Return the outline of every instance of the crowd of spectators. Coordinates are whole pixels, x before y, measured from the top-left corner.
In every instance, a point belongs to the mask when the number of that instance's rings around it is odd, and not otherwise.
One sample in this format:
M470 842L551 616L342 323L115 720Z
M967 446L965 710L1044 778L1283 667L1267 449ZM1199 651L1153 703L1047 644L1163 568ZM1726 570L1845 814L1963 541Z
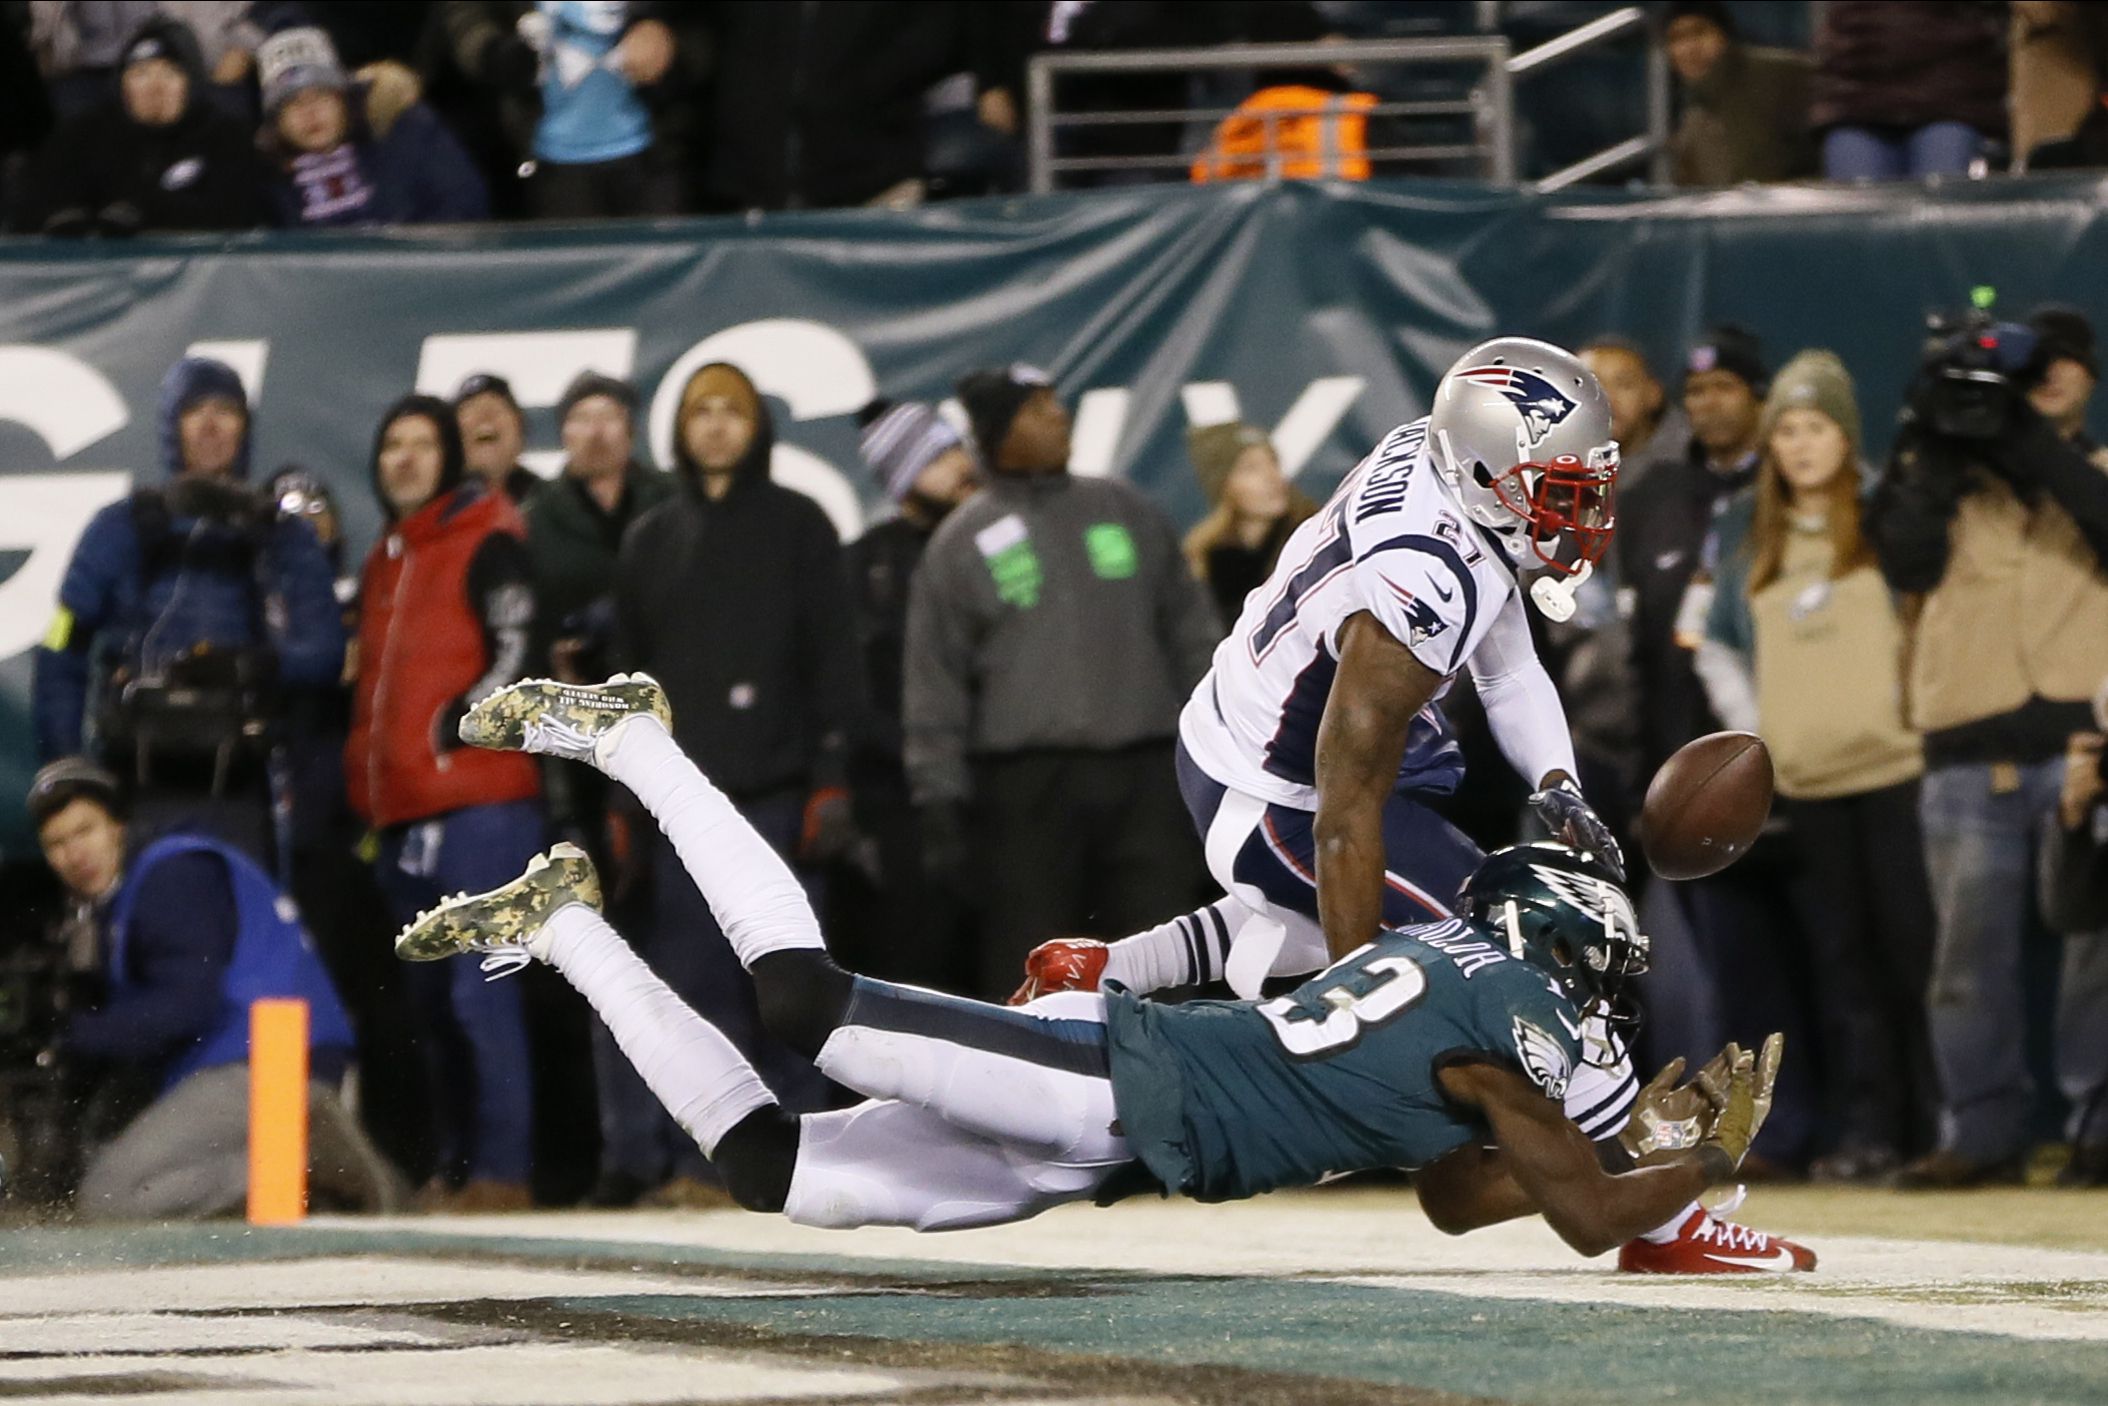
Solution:
M1181 178L1193 152L1192 180L1457 170L1392 164L1357 154L1438 139L1366 110L1378 101L1451 98L1440 72L1326 62L1324 41L1425 32L1440 21L1408 4L1238 0L1234 3L840 0L825 5L606 3L341 4L315 0L190 3L0 0L0 221L10 232L67 236L609 217L871 205L900 208L931 199L1021 188L1025 65L1032 54L1255 42L1312 44L1309 64L1236 79L1139 72L1064 79L1064 110L1175 113L1246 103L1228 121L1143 120L1064 130L1058 154L1098 163L1075 178L1084 183ZM1735 7L1720 0L1674 0L1656 13L1680 108L1669 152L1674 184L1704 186L1803 179L1865 180L2108 164L2108 26L2098 5L2055 0L1840 0L1820 7L1809 52L1744 42Z
M631 385L587 371L561 397L562 468L548 480L522 468L520 411L502 378L471 375L450 402L412 394L379 413L369 471L385 527L357 573L344 572L334 504L313 474L293 466L248 489L249 404L226 366L186 357L163 387L169 481L108 508L82 537L36 670L41 771L28 800L92 992L54 1034L61 1067L95 1072L75 1202L86 1214L212 1214L239 1194L240 992L294 987L313 1004L317 1194L346 1207L422 1203L463 1212L559 1201L694 1206L720 1197L706 1163L595 1026L591 1081L542 1089L544 1024L583 1031L586 1016L458 963L406 970L385 960L387 933L449 892L497 886L557 835L587 846L652 966L744 1047L787 1102L816 1109L841 1096L803 1058L772 1044L687 872L629 797L584 766L460 748L453 724L478 697L532 673L579 681L642 668L667 685L680 739L794 866L859 964L944 989L1006 996L1030 947L1053 935L1119 936L1186 911L1207 895L1170 755L1178 710L1228 624L1313 504L1292 486L1263 430L1236 423L1195 428L1187 447L1209 510L1182 543L1162 510L1123 482L1070 474L1069 413L1043 375L1023 364L971 372L956 385L963 427L923 403L873 403L860 439L874 488L898 510L845 547L812 501L771 481L772 410L738 366L702 365L680 390L669 467L641 462ZM1755 851L1713 879L1647 885L1642 912L1664 953L1648 989L1653 1060L1789 1030L1795 1049L1751 1173L1948 1188L2018 1180L2040 1128L2028 1050L2031 910L2066 934L2053 1025L2073 1185L2108 1181L2108 804L2101 764L2108 677L2108 455L2084 435L2100 362L2089 323L2052 305L1972 337L2017 388L1993 423L1953 434L1930 351L1887 464L1869 466L1853 375L1831 352L1803 350L1775 373L1754 336L1722 325L1691 344L1673 380L1615 335L1587 346L1626 445L1616 546L1574 622L1544 631L1592 794L1628 829L1644 779L1683 742L1726 725L1761 733L1775 757L1779 805ZM551 1125L590 1101L600 1132L590 1166L537 1167ZM1465 821L1488 847L1514 838L1516 816L1481 810ZM351 1067L362 1069L357 1121L338 1098Z

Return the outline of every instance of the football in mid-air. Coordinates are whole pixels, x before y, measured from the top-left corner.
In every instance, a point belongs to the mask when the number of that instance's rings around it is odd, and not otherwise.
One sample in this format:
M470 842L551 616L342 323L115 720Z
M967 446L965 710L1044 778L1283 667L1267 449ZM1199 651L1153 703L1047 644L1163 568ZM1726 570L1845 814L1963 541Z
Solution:
M1749 850L1768 818L1773 798L1773 765L1765 744L1752 732L1724 731L1702 736L1680 748L1658 770L1647 789L1638 827L1639 841L1650 865L1661 877L1677 880L1702 878L1719 872Z

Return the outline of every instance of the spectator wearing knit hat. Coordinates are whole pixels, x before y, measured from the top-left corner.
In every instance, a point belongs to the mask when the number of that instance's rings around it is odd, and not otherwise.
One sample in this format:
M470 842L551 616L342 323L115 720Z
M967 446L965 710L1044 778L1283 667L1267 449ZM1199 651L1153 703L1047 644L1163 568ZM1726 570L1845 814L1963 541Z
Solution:
M1201 882L1199 852L1173 777L1178 712L1207 667L1220 632L1207 596L1188 570L1172 525L1147 498L1122 481L1069 474L1070 418L1045 375L1025 365L970 373L956 386L988 477L987 486L939 527L911 584L904 714L904 759L915 799L924 810L927 865L957 884L971 871L985 899L976 989L999 1000L1014 990L1027 951L1057 934L1117 936L1167 919L1190 907Z
M458 721L471 705L526 674L535 600L521 517L508 499L467 474L451 406L433 397L412 394L386 410L375 435L371 475L388 524L363 566L358 678L345 762L350 804L380 838L375 875L400 923L456 892L485 890L518 873L545 841L538 768L533 758L466 747L457 738ZM432 1191L441 1203L460 1210L517 1209L528 1206L533 1122L528 1040L520 993L513 983L487 983L475 972L434 968L404 972L423 1025L426 1081L438 1154Z
M624 539L615 575L616 668L646 670L664 685L673 710L673 735L772 846L796 865L817 902L824 897L820 866L848 855L859 843L847 786L849 745L862 700L839 537L820 506L770 479L774 420L752 381L736 366L713 362L694 371L680 391L674 427L675 492L637 522ZM677 992L737 1044L788 1106L809 1111L828 1099L828 1087L809 1061L767 1034L729 946L715 937L715 918L664 835L648 825L653 918L640 951ZM620 1084L630 1095L611 1110L603 1089L604 1169L660 1186L663 1200L684 1200L715 1179L695 1146L632 1075Z
M872 844L870 874L848 865L835 881L837 928L869 971L936 989L959 989L973 982L973 966L959 906L945 887L929 882L921 864L921 834L900 753L909 589L927 545L940 523L978 488L978 469L959 432L926 404L875 402L861 413L860 452L881 493L897 510L849 545L844 551L868 701L852 754L851 787L859 828Z
M1190 570L1208 589L1220 621L1226 629L1239 617L1246 595L1267 579L1290 533L1317 512L1319 505L1288 482L1269 437L1255 426L1233 422L1191 429L1187 434L1188 454L1211 510L1186 535L1182 547Z
M1923 999L1930 968L1933 917L1918 817L1922 743L1902 712L1903 631L1899 613L1863 528L1862 497L1869 477L1860 459L1860 417L1849 373L1832 353L1809 350L1788 363L1773 382L1761 419L1762 455L1756 481L1718 515L1709 552L1715 588L1696 660L1715 711L1728 726L1761 734L1770 749L1796 864L1794 896L1799 925L1771 934L1761 961L1798 933L1809 944L1828 1086L1828 1150L1809 1169L1818 1180L1881 1180L1930 1143L1936 1095Z
M1679 186L1715 186L1790 180L1815 174L1815 147L1806 127L1811 63L1804 53L1745 44L1738 35L1731 10L1722 0L1678 0L1666 7L1661 40L1684 97L1682 116L1671 139L1672 181Z
M296 228L464 222L486 218L487 200L482 180L451 133L421 100L406 70L384 66L382 74L355 82L344 70L325 31L301 26L280 31L263 42L256 55L266 125L263 144L275 170L270 193L278 225Z
M27 233L119 236L160 231L252 229L264 223L263 176L244 125L221 111L211 100L196 39L180 18L155 15L139 27L122 51L116 93L59 127L29 167L11 224Z
M469 471L507 494L517 506L524 506L541 484L543 479L520 461L525 442L525 418L508 380L495 374L480 371L465 378L456 390L452 401Z

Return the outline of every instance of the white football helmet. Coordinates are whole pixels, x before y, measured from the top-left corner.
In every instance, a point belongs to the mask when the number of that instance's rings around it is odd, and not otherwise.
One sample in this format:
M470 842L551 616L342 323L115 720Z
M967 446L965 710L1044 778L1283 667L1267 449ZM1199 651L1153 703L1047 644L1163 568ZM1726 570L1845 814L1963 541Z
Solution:
M1435 467L1468 517L1492 531L1515 566L1543 566L1568 577L1592 567L1607 549L1614 524L1614 484L1621 459L1611 432L1611 405L1596 378L1576 356L1552 344L1521 337L1503 337L1479 345L1460 358L1437 386L1427 427Z

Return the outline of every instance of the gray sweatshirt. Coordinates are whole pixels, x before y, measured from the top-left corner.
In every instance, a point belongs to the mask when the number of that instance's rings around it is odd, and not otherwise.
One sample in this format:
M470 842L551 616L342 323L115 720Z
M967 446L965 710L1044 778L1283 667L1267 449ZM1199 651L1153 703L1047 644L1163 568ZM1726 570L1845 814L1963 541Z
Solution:
M911 586L905 667L904 760L917 803L964 800L972 791L968 757L1040 749L1103 750L1174 736L1183 701L1208 668L1220 629L1202 587L1190 577L1170 521L1145 496L1121 481L1064 476L1037 478L994 477L989 487L950 515L934 536Z

